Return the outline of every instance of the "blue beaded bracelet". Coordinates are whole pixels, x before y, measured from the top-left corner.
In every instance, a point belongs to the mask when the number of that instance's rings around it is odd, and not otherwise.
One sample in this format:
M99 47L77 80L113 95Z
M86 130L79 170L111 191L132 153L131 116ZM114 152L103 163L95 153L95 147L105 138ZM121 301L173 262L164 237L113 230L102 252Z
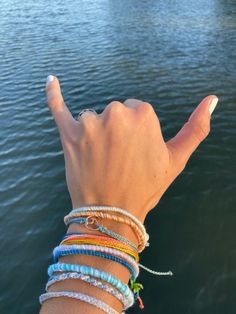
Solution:
M54 254L54 261L55 263L58 262L58 258L61 256L72 255L77 254L81 254L95 256L102 257L106 259L112 260L121 264L127 268L131 274L131 279L135 281L138 275L135 271L134 269L128 262L121 259L113 255L112 255L105 253L87 250L78 250L72 249L74 250L61 250L56 252L56 254Z
M48 274L51 278L54 272L67 272L65 271L73 272L84 273L83 274L92 276L100 279L111 284L127 297L130 297L131 293L132 295L133 293L128 286L121 281L116 277L111 274L92 267L76 264L57 263L49 266L48 270Z

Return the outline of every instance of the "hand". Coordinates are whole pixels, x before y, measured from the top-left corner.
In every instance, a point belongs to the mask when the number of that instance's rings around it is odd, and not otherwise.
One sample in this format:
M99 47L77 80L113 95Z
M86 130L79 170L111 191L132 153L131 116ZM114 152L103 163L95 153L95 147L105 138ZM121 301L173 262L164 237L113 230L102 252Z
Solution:
M76 121L71 114L62 97L58 79L54 77L53 81L48 84L46 88L48 104L58 127L65 158L66 178L73 208L85 205L106 205L124 208L143 221L148 213L158 202L163 194L173 181L183 170L191 155L210 132L210 117L209 106L213 112L218 100L216 96L207 96L194 111L188 120L174 138L166 142L164 141L159 120L151 104L135 99L128 99L123 103L114 101L107 105L101 114L95 114L91 112L86 112Z

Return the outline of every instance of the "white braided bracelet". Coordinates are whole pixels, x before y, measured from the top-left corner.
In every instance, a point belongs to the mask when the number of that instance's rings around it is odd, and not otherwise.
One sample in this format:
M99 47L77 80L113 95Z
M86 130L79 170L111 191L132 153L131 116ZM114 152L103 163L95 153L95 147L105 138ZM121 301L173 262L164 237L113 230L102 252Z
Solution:
M78 279L86 282L107 292L111 294L123 303L124 307L125 310L132 306L134 303L134 298L132 294L129 298L127 297L126 297L116 289L109 285L88 275L85 275L81 273L71 272L67 272L69 273L62 273L62 274L50 277L50 278L46 286L46 291L48 292L49 287L57 282L63 281L69 279Z
M85 302L95 306L96 307L102 310L106 313L111 314L119 314L118 312L109 306L109 305L98 299L85 294L80 293L76 292L65 291L62 291L58 292L49 292L45 293L40 296L39 300L41 304L47 300L52 298L63 297L67 297L77 299Z

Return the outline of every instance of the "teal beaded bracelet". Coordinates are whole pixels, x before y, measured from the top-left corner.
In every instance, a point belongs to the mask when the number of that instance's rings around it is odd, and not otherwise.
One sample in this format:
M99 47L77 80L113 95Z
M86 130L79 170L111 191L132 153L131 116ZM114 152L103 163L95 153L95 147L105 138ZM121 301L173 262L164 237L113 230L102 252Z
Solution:
M51 278L54 272L65 272L67 271L72 272L76 272L95 277L100 279L111 284L118 290L126 297L130 297L131 293L132 295L133 293L130 288L116 277L111 274L92 267L76 264L57 263L49 266L48 270L48 274Z

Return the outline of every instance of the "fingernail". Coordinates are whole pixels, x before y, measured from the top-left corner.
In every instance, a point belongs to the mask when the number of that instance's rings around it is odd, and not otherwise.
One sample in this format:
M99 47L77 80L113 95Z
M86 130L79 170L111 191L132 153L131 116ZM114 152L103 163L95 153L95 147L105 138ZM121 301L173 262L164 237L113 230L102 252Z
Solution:
M210 114L212 114L218 102L218 98L216 97L214 97L211 101L210 105L209 106L209 110Z
M46 83L47 87L52 81L53 83L54 77L53 75L49 75L47 78Z

